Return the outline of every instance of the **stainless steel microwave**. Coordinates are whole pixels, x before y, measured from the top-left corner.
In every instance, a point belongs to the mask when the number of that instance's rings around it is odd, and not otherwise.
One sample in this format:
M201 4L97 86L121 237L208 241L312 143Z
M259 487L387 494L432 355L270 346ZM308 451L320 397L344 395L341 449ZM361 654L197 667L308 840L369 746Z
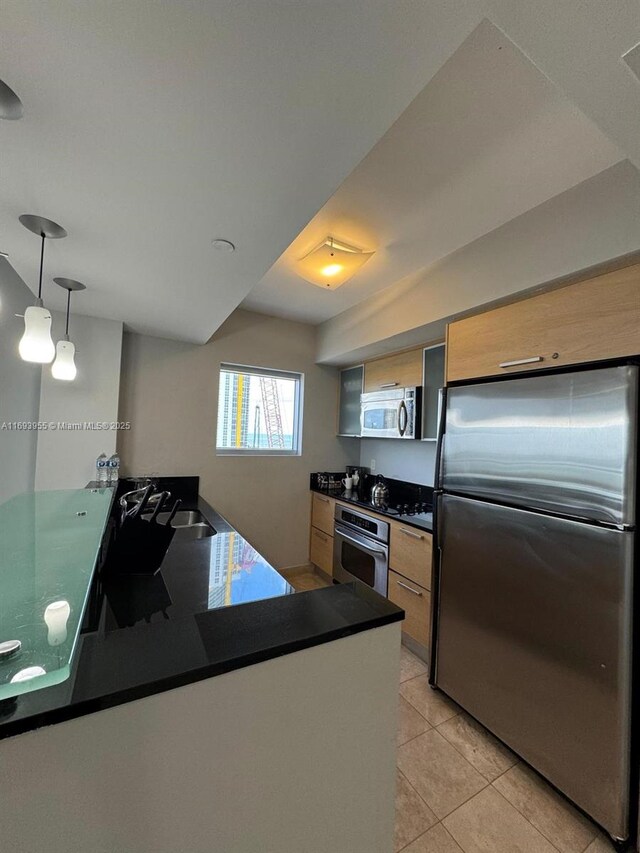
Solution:
M408 439L420 438L421 414L421 387L408 387L406 388L393 388L375 392L361 394L361 437Z

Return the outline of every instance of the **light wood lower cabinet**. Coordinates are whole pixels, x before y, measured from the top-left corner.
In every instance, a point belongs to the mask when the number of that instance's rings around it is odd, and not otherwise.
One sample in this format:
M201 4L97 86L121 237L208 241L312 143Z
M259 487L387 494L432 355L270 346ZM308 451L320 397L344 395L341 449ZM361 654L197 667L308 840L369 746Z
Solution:
M310 562L321 569L324 572L331 577L333 573L333 537L320 530L315 527L311 527L310 550Z
M431 590L432 538L432 534L414 527L396 522L391 522L390 541L389 568L414 581L419 585L427 590Z
M388 574L388 598L394 603L405 611L405 620L402 625L402 631L424 647L428 647L430 640L430 592L416 583L394 571L390 570Z
M311 525L316 528L326 533L330 536L333 536L334 521L335 499L316 493L312 493L312 508Z
M447 330L446 367L447 382L486 376L499 375L636 355L640 352L640 265L635 265L551 291L451 323Z

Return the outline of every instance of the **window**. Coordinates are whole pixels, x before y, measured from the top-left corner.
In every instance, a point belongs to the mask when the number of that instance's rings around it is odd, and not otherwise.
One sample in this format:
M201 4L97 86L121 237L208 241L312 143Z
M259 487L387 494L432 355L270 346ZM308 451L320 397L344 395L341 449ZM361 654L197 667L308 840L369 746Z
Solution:
M230 364L221 364L219 385L216 452L221 455L300 455L301 450L303 374Z

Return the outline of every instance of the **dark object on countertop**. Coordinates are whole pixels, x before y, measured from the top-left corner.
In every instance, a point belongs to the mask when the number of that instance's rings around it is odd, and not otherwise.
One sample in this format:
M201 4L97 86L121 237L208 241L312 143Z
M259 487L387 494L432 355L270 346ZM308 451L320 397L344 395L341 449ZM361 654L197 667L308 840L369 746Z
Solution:
M170 522L182 502L177 499L166 524L160 524L155 520L168 493L162 493L151 518L141 517L153 487L149 486L138 506L133 510L133 514L127 514L118 533L111 545L104 569L108 573L135 574L155 574L159 569L175 534L175 528L171 527Z
M117 498L121 497L124 493L129 492L138 488L138 483L143 483L145 488L150 484L154 485L155 491L170 491L175 498L180 498L185 503L197 503L199 491L199 476L153 476L151 477L129 477L121 478L118 483Z

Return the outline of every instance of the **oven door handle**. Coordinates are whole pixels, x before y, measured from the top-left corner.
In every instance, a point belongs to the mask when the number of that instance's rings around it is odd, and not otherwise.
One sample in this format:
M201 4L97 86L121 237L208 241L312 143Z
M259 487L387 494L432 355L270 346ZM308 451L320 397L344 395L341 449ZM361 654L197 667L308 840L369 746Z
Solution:
M387 551L380 548L374 548L365 543L360 540L349 535L336 528L334 531L335 535L339 536L344 539L350 542L371 553L376 553L386 555Z

